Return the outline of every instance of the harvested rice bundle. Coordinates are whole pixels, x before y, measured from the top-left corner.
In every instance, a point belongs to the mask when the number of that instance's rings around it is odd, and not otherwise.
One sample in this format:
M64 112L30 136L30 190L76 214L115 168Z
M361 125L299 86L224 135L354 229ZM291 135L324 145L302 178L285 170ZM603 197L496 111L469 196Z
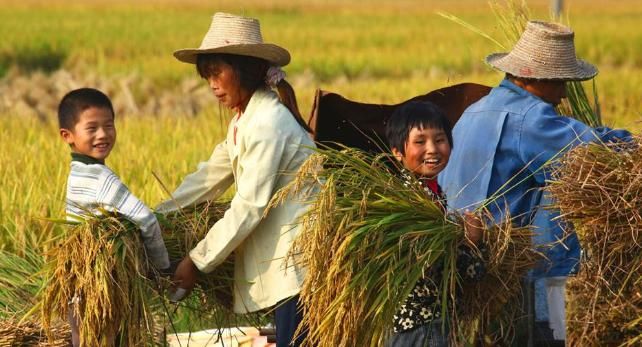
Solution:
M50 262L45 270L47 277L47 285L42 301L43 324L48 328L55 313L65 320L70 309L78 318L83 341L91 346L106 345L105 337L118 331L120 344L127 346L141 346L155 343L167 322L159 318L169 315L162 293L169 285L169 281L155 274L147 262L137 228L130 223L121 221L115 216L103 210L103 215L70 227L60 243L49 254ZM220 328L250 323L261 324L260 315L236 315L230 310L232 297L234 264L231 257L211 273L200 277L193 295L180 303L179 308L195 313L199 319ZM169 214L157 216L164 230L163 236L171 259L181 259L202 239L212 225L221 218L229 203L209 202Z
M563 217L573 223L586 254L580 274L571 282L568 314L569 328L569 342L573 345L634 345L642 342L642 246L639 239L642 225L642 147L633 148L628 144L588 144L574 149L565 155L555 173L550 189L557 201Z
M300 169L295 180L277 195L273 204L293 195L301 199L313 198L312 207L302 218L302 230L293 247L292 258L307 267L307 274L300 295L304 310L303 326L309 329L304 345L325 346L382 345L391 330L394 313L413 288L427 266L439 266L444 269L440 291L441 317L456 317L453 308L449 306L460 284L456 268L457 247L465 240L461 218L445 215L441 208L427 196L419 184L406 184L392 173L391 160L385 155L373 156L355 149L334 150L320 149ZM451 329L461 322L463 330L469 331L492 304L510 302L510 297L519 291L523 271L507 277L499 271L526 270L522 265L523 239L530 248L529 232L522 229L504 229L503 233L494 231L488 233L497 245L493 250L502 258L491 258L493 276L501 278L501 285L494 279L477 288L474 295L480 296L485 287L492 284L496 297L489 300L487 295L458 320L450 320ZM513 244L513 234L523 235L517 245ZM517 258L520 265L504 264Z
M191 297L181 302L181 306L189 310L198 312L199 319L205 321L209 324L219 328L232 327L246 325L260 326L264 320L260 314L251 313L239 315L232 312L234 268L233 253L228 259L218 266L213 272L199 276L196 286ZM230 201L210 201L194 206L171 212L165 215L157 215L164 231L163 235L170 259L179 260L186 256L205 236L211 227L222 217L230 205Z
M114 215L104 211L100 218L92 218L70 227L59 244L50 251L45 269L47 284L42 300L42 324L52 340L52 319L56 317L65 320L70 313L77 317L81 344L88 346L107 346L110 342L108 337L117 335L121 345L128 346L145 346L153 342L154 321L152 311L152 301L155 297L151 281L146 277L149 272L138 230L129 223L123 223Z
M50 335L54 336L50 341L46 335L44 330L40 325L33 322L26 322L20 323L14 319L0 320L0 347L12 347L16 346L27 347L33 346L46 347L68 347L71 336L71 332L69 326L61 324L56 325L50 329Z
M223 215L229 207L229 202L207 202L195 206L171 212L165 215L158 215L159 220L165 231L163 235L170 259L179 260L186 256L205 236L209 230ZM212 273L199 277L195 290L201 301L198 305L200 310L207 311L214 311L222 308L229 311L231 307L233 288L233 282L234 264L232 255ZM217 306L212 309L206 308L213 305Z
M518 228L505 221L492 226L485 232L485 242L488 249L486 260L486 275L478 283L465 283L462 294L458 299L459 304L455 328L459 328L458 339L467 340L472 344L477 340L484 341L485 345L495 345L500 341L511 341L514 335L514 322L525 313L521 311L522 303L522 282L527 275L528 271L545 258L543 254L533 249L531 240L533 235L531 228Z

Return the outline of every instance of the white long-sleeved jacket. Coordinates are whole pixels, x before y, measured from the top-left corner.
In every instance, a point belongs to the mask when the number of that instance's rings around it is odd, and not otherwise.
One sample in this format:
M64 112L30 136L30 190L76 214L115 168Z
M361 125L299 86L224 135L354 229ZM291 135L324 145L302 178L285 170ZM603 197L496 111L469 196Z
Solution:
M286 255L299 230L296 220L309 207L299 201L289 201L274 208L263 218L264 212L273 194L292 180L296 171L310 154L314 144L309 135L296 121L274 92L260 88L252 96L243 114L231 121L225 141L217 145L208 161L199 164L196 172L188 175L172 195L173 199L162 203L156 208L160 211L168 211L195 204L220 197L233 182L236 189L230 208L221 219L211 228L206 236L189 254L196 265L202 272L210 272L234 251L235 257L235 277L234 310L239 313L250 312L272 306L281 300L297 294L302 284L304 271L290 262L286 265Z

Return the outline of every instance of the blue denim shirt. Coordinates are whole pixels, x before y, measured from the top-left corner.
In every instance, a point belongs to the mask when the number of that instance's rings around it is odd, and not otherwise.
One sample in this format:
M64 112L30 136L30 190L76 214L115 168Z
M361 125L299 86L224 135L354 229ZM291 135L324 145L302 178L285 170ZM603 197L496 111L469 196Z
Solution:
M448 166L439 176L439 181L447 196L450 208L456 210L474 209L484 202L497 222L501 221L507 210L517 226L533 225L535 234L534 243L538 246L561 240L565 240L551 248L545 247L545 253L550 261L534 270L533 277L565 276L574 271L579 260L580 248L577 236L561 224L558 211L542 208L552 203L550 195L543 193L542 188L550 178L551 167L546 165L569 149L580 144L595 141L610 141L616 139L630 140L630 133L624 130L612 130L608 128L592 128L572 118L559 115L552 105L512 83L505 78L498 87L493 88L489 94L468 108L453 129L453 147Z

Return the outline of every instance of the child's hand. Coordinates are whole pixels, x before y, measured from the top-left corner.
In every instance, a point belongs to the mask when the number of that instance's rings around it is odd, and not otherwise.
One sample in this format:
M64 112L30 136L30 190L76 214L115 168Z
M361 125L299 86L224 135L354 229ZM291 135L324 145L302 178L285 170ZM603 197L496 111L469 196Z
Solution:
M198 270L189 256L187 256L178 264L172 280L174 284L171 289L172 295L172 301L178 301L189 295L189 294L195 285L198 275Z
M480 217L471 212L467 211L464 214L464 224L465 234L468 239L475 244L478 244L481 239L482 239L484 231L483 223Z

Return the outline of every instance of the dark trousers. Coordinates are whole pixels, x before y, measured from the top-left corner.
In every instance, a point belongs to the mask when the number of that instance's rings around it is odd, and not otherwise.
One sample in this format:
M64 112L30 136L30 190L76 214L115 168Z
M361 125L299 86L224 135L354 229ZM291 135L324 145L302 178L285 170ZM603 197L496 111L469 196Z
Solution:
M277 303L275 310L276 342L277 347L286 347L291 346L298 347L305 337L305 333L299 335L295 337L295 333L303 317L299 302L299 295L294 296Z
M431 322L420 326L411 330L394 334L388 340L385 345L387 347L448 347L448 336L449 332L447 328L443 331L442 320L435 320Z

